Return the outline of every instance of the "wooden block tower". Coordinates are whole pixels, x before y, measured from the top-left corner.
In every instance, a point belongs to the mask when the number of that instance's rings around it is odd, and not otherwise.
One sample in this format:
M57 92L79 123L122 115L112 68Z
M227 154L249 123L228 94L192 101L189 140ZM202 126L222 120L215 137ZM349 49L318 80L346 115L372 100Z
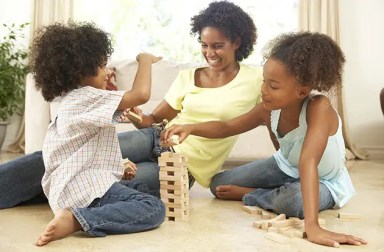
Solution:
M166 219L172 221L187 221L189 217L189 186L187 164L187 158L184 154L169 152L163 152L159 158L158 162L160 169L159 173L160 185L160 195L162 200L165 204L166 208Z

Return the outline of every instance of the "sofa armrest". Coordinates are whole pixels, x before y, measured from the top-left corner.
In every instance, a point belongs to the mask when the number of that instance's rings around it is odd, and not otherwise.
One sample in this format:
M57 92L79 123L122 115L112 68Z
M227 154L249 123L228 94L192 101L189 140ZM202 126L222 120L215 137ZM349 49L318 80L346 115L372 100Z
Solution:
M36 91L32 74L28 74L26 81L25 104L25 153L27 154L42 149L44 139L48 126L50 122L50 107L49 103L44 100L41 92Z

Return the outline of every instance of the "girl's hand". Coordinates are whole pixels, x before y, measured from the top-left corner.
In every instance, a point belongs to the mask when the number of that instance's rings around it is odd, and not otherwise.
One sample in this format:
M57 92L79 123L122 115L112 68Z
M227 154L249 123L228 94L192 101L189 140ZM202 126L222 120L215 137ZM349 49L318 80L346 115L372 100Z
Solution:
M124 173L122 179L125 180L130 180L134 178L137 170L137 168L135 164L129 160L126 160L124 164L125 170L124 168Z
M334 247L339 247L341 243L342 244L347 244L359 246L363 244L367 244L368 243L364 240L360 238L354 236L341 233L337 233L326 230L317 225L311 225L313 226L306 227L306 232L308 240L314 243L327 246Z
M139 63L142 60L150 60L151 63L155 63L161 60L162 58L161 56L159 57L153 55L149 53L139 53L136 57L136 59Z
M166 147L170 146L175 145L173 142L175 138L172 136L177 135L180 137L177 139L178 143L182 143L190 134L190 127L189 129L188 125L179 125L175 124L166 129L161 132L160 141L162 146L166 146Z

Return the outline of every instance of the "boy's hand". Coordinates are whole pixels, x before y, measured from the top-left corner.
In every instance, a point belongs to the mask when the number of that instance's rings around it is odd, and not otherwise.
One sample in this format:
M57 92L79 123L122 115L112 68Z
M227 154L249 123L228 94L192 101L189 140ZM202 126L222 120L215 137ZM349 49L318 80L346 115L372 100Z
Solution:
M161 60L162 58L161 56L159 57L153 55L149 53L139 53L136 57L136 59L138 62L147 60L151 62L151 63L155 63Z
M358 245L357 246L364 244L368 243L364 240L360 238L354 236L341 233L337 233L326 230L317 225L312 225L308 227L306 225L305 231L307 235L308 240L314 243L316 243L322 245L333 247L339 247L341 243L342 244Z
M137 107L133 107L133 108L123 110L120 116L120 121L123 122L141 123L143 115L142 110Z
M127 159L123 159L124 169L124 173L122 179L123 180L130 180L134 178L136 173L137 169L136 165L134 163Z
M182 143L190 134L190 130L188 126L189 125L177 125L175 124L166 129L161 132L160 141L161 145L167 147L172 146L176 144ZM176 135L177 136L179 137L177 139Z

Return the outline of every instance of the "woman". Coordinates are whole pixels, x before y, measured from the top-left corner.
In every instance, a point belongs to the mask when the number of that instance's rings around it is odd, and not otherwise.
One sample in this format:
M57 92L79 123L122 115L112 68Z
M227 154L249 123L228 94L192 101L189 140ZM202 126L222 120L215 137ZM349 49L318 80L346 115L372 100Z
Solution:
M150 115L143 115L142 124L134 123L140 130L118 134L123 158L128 158L137 165L137 172L133 181L142 182L148 185L150 193L159 196L159 170L154 152L159 148L159 137L155 129L150 127L154 123L158 123L166 119L172 124L180 124L195 123L211 120L228 120L249 111L260 98L260 89L262 82L262 71L257 68L252 68L239 63L251 54L257 37L256 28L250 16L239 7L232 3L223 1L209 3L209 6L191 19L191 33L198 36L202 53L208 65L205 67L181 71L163 100ZM44 167L40 151L0 165L0 208L11 207L23 201L29 200L42 192L40 182L44 172ZM205 187L209 187L211 179L220 169L235 143L236 137L215 140L198 137L189 137L186 141L175 147L175 151L184 153L188 158L188 167L190 174L190 186L195 180Z

